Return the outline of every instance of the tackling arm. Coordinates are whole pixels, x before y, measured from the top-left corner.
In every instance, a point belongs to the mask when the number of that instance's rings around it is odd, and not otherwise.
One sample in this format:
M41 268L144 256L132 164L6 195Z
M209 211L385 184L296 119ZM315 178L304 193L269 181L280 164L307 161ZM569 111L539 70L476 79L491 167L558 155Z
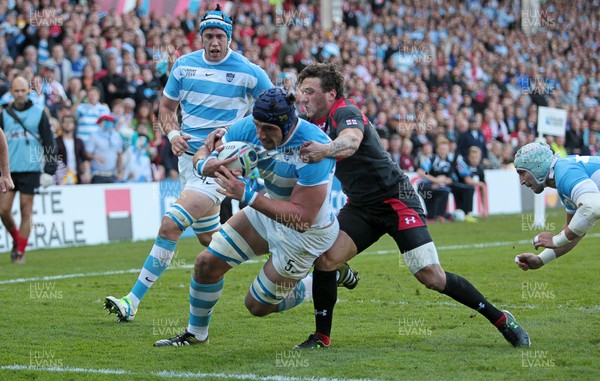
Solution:
M353 128L347 128L343 130L335 140L328 144L328 152L327 157L334 158L346 158L352 156L358 149L363 138L363 133L359 129Z
M328 157L331 158L338 158L343 159L351 156L357 151L364 136L362 131L357 128L346 128L341 131L336 139L330 143L324 144L318 143L314 141L306 142L302 145L300 153L307 162L311 163L318 162Z

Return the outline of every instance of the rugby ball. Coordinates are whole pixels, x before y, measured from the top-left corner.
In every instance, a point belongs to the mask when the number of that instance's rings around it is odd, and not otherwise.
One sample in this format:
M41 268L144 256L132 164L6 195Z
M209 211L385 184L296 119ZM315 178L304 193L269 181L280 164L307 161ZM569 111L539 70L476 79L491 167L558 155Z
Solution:
M255 150L248 144L244 142L233 141L231 142L224 143L223 148L219 153L217 158L222 161L233 157L237 157L237 160L227 165L228 168L233 169L242 169L242 177L248 177L257 165L258 160L258 156Z

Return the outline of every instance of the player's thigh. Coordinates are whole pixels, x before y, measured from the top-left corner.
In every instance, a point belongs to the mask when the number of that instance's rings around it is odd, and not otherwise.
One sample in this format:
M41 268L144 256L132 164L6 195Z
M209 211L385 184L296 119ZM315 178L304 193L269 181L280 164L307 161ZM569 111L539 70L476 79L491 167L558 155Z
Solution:
M276 223L280 227L269 226L269 221L264 221L271 236L267 236L272 255L254 280L247 295L245 304L253 315L262 316L276 310L280 302L291 292L295 292L295 287L299 280L307 276L316 258L334 244L339 232L338 223L336 219L330 226L320 229L310 229L302 233L298 232ZM303 295L299 298L304 299L304 290Z
M310 229L302 233L288 228L273 221L273 227L269 229L267 239L272 256L273 265L278 274L284 277L294 279L301 279L307 276L317 258L327 251L334 245L339 233L339 224L336 218L328 227L317 229Z
M353 258L357 253L357 246L349 235L344 231L341 228L338 236L332 247L319 257L315 263L315 268L322 271L333 271L339 268L343 264Z
M344 257L347 261L357 254L360 253L377 241L385 233L382 225L373 220L373 216L378 212L370 206L363 207L354 205L350 202L343 207L337 217L340 225L340 231L346 233L339 236L340 242L334 245L334 249L341 250L332 257L331 253L327 253L329 258L336 258L339 260ZM348 239L353 242L351 244Z
M427 228L424 214L417 199L403 200L399 198L390 198L373 208L374 213L371 213L371 220L375 225L382 226L384 231L394 239L401 253L414 249L432 241L431 237Z
M268 243L268 249L272 254L271 258L275 269L281 276L293 279L302 279L307 275L317 257L332 247L339 233L339 225L337 219L326 227L317 229L311 228L302 233L285 226L247 206L242 211L261 238Z
M175 203L178 204L185 209L190 216L195 220L197 220L204 216L211 214L218 214L219 210L219 204L214 202L212 198L204 193L193 190L184 190Z
M246 212L255 209L246 208L233 215L225 224L229 226L237 232L257 255L262 255L269 252L269 246L267 241L264 236L267 236L264 232L265 226L254 220L250 220Z
M438 254L426 224L424 215L411 208L401 208L395 201L388 203L389 208L387 213L383 209L381 218L384 218L387 224L386 231L394 240L399 249L403 259L408 269L424 284L429 285L439 284L440 279L439 274L440 270Z

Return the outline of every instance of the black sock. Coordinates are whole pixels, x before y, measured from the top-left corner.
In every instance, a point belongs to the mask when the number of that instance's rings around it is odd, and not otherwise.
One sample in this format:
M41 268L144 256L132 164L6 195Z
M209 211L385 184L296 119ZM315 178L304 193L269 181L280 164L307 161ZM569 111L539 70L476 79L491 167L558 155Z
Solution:
M331 331L333 310L337 299L337 288L336 271L322 271L315 269L313 272L313 300L315 311L316 332L329 336Z
M452 273L446 272L446 285L442 293L450 297L464 305L475 310L484 316L494 325L503 315L503 312L499 310L493 305L466 279L458 275Z

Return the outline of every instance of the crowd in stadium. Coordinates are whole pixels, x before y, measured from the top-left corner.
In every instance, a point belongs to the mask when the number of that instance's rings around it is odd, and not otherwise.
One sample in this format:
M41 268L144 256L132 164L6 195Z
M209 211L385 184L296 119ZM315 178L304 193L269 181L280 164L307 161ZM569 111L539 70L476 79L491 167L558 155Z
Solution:
M515 150L537 138L537 107L544 106L568 109L567 136L546 139L559 154L599 154L600 112L600 23L597 2L583 0L548 2L535 14L520 10L518 1L343 1L343 21L326 30L322 29L318 1L285 1L279 10L270 2L237 1L227 5L235 22L231 47L267 71L273 83L293 91L298 72L312 62L335 62L346 75L347 94L371 120L391 158L407 173L427 168L424 162L433 160L439 145L448 143L450 162L460 154L466 159L472 145L480 148L482 168L510 168ZM56 183L89 183L95 175L113 173L116 181L154 181L177 177L177 160L156 122L160 97L171 67L178 57L202 47L198 32L198 16L215 6L212 1L202 2L196 13L188 12L176 21L168 15L147 15L140 8L125 14L102 10L98 1L39 0L35 1L0 1L0 104L10 104L9 83L21 71L30 81L32 102L45 105L55 136L73 133L69 117L75 115L75 136L82 140L87 150L81 150L74 169L65 162L55 176ZM119 160L106 164L100 154L87 154L90 139L100 130L101 120L112 122L119 136L113 148ZM535 30L529 35L521 28L527 24Z

